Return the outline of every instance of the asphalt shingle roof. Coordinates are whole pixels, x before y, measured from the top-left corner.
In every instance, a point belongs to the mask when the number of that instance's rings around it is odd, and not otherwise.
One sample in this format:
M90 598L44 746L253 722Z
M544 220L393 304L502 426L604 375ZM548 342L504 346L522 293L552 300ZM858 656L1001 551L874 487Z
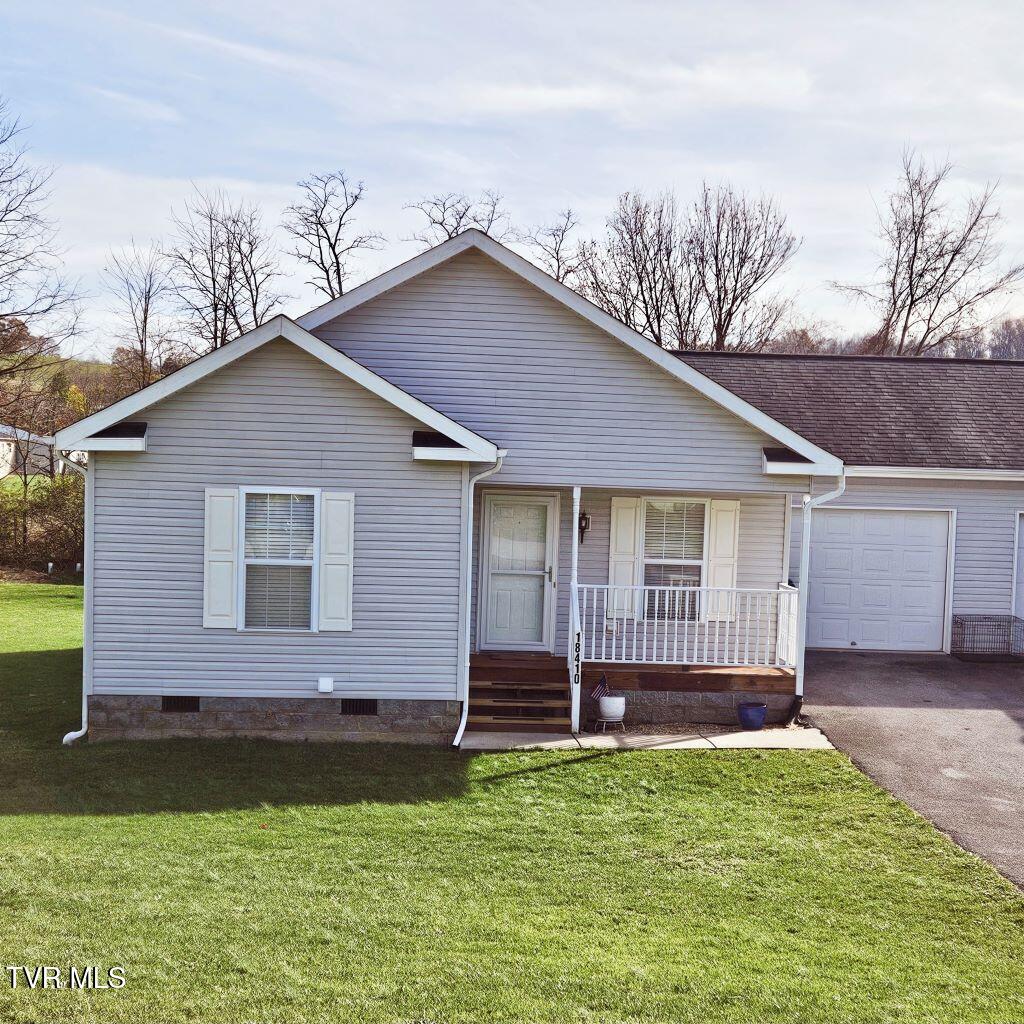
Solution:
M925 359L678 352L679 357L697 370L850 465L1024 470L1024 361Z

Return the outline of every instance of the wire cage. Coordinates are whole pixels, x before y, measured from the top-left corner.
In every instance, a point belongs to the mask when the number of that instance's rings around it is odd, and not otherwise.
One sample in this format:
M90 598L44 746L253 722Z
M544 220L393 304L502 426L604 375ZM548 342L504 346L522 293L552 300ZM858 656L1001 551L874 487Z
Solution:
M1024 619L1011 615L969 614L952 616L951 653L959 657L992 660L1024 658Z

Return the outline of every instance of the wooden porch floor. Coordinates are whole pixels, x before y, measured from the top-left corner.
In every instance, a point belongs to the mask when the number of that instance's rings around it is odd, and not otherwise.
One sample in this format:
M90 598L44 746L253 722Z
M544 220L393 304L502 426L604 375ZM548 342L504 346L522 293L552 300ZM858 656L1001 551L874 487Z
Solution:
M567 663L563 656L520 652L495 651L472 654L470 664L470 705L467 728L473 731L516 731L566 733L570 731L571 698ZM791 669L764 667L741 668L701 665L649 665L584 662L581 684L585 694L605 675L613 690L697 692L740 692L792 694L795 690L795 672Z

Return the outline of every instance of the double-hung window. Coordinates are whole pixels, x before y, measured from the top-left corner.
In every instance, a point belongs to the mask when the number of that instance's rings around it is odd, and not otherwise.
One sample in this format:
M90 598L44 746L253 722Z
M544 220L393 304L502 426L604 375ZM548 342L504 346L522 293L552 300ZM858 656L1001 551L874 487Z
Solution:
M319 518L317 493L310 491L289 492L244 490L242 511L243 549L241 590L244 628L248 630L310 630L316 628L316 558L318 550Z
M704 585L707 554L708 501L670 498L651 498L644 501L642 566L644 586L648 588L698 588ZM665 589L646 589L645 617L659 619L696 620L700 614L699 595L694 591L681 592Z

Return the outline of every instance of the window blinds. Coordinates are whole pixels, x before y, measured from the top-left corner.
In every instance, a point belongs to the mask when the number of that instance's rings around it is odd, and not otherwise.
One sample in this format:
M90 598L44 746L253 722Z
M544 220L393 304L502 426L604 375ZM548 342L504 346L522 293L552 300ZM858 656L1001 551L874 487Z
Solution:
M675 500L648 500L646 504L644 536L644 558L648 560L681 561L701 561L704 556L704 545L706 510L706 503Z

